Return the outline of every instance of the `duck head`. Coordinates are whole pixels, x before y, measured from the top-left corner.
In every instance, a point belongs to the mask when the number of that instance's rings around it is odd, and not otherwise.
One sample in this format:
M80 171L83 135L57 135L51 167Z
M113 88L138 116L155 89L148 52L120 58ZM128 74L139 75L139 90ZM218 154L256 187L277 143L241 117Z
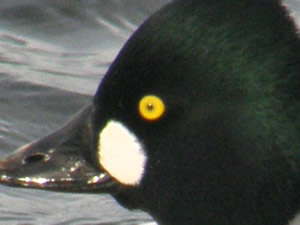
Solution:
M186 224L225 224L286 225L299 209L299 165L300 97L299 92L300 76L300 41L294 25L279 2L274 0L201 0L177 0L168 4L142 24L123 47L101 82L91 104L78 113L59 130L39 140L22 147L10 156L0 162L0 182L7 185L70 192L110 193L124 206L131 209L141 209L147 211L161 224L167 225Z

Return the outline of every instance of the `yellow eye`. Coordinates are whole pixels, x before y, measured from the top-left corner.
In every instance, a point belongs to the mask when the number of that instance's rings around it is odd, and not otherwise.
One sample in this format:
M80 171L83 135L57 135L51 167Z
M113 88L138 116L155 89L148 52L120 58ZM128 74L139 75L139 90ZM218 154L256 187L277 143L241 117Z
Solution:
M152 95L146 95L141 99L139 103L138 110L141 116L146 120L153 121L159 119L163 114L165 110L165 106L163 102L159 97Z

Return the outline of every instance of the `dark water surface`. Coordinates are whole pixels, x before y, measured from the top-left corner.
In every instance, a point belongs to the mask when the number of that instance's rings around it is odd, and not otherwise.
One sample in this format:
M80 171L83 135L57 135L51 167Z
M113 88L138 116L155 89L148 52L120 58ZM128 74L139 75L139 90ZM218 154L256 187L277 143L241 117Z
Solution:
M90 102L99 82L118 51L129 36L145 18L168 1L168 0L65 0L0 0L0 157L5 156L21 145L41 137L60 127L71 115ZM56 193L33 190L17 189L0 186L0 225L23 225L27 224L76 225L92 224L113 225L130 225L141 224L152 221L150 217L141 212L132 213L122 208L108 195L89 195ZM299 1L291 0L286 2L295 17L299 18L300 7Z

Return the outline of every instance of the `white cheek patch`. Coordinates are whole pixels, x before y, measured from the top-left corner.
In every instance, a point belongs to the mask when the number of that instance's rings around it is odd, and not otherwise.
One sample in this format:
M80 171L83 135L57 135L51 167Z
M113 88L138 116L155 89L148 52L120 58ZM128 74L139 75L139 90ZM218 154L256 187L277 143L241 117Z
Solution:
M127 185L138 185L143 177L146 161L146 156L142 144L138 141L137 137L126 128L122 123L115 121L109 121L107 124L99 134L98 151L98 157L99 161L102 166L110 175L116 179L121 183Z
M300 225L300 211L289 223L288 225Z

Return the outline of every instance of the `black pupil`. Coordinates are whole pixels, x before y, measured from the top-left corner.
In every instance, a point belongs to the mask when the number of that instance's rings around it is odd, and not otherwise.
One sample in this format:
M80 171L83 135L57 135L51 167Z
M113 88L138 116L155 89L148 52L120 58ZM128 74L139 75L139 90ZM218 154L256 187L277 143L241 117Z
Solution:
M147 109L148 111L152 111L154 108L154 107L152 103L148 103L147 105Z

